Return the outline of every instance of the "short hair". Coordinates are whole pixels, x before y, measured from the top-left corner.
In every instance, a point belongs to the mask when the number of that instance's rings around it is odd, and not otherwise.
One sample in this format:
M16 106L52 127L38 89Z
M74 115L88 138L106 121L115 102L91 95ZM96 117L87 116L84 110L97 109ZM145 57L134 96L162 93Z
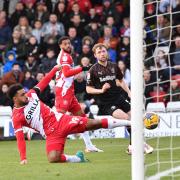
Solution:
M14 84L10 86L7 93L8 97L12 100L15 95L16 95L17 91L21 90L22 88L23 90L23 86L21 84L17 83L18 84Z
M60 45L63 43L61 42L65 40L69 40L71 39L67 36L63 36L59 38L58 43Z
M95 53L96 49L99 48L100 48L100 49L104 47L106 50L108 49L106 45L102 43L97 43L99 44L95 44L92 49L93 53Z

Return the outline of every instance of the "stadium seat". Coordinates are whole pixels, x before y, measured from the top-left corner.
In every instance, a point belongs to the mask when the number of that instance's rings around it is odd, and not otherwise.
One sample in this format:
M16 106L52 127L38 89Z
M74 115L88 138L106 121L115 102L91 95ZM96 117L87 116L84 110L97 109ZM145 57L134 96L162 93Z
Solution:
M4 132L3 136L6 137L12 136L14 135L14 131L12 129L12 121L11 117L12 113L12 108L9 106L0 106L0 127L3 127L4 131Z
M166 112L166 110L165 106L163 102L151 102L153 103L148 103L146 110L148 112Z
M167 112L177 112L178 111L179 113L180 109L180 101L176 101L174 102L169 102L167 103L167 107L166 108Z

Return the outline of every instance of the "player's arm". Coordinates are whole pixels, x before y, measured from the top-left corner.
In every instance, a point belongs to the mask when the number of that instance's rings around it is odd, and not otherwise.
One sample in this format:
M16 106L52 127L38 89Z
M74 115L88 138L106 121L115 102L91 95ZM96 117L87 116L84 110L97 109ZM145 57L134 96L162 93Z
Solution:
M123 88L127 93L129 97L130 99L131 97L131 93L129 88L123 79L120 80L116 79L116 85Z
M24 165L22 164L27 164L26 151L26 144L23 131L21 127L21 129L17 129L15 132L16 136L18 149L20 156L20 160L21 160L20 164Z
M55 75L57 71L61 70L61 66L59 65L58 65L54 66L54 67L50 72L46 74L44 78L33 88L37 93L38 94L44 90Z
M92 71L90 69L90 73L89 71L87 75L87 80L86 89L87 93L92 94L99 95L97 94L102 94L107 91L110 87L110 84L109 83L105 83L102 87L102 88L99 89L95 88L94 84L96 83L92 80L94 79L95 79L95 78Z
M82 67L73 68L73 69L68 65L63 65L62 68L62 73L63 73L65 77L70 77L75 75L81 72L82 72L83 68L82 70Z

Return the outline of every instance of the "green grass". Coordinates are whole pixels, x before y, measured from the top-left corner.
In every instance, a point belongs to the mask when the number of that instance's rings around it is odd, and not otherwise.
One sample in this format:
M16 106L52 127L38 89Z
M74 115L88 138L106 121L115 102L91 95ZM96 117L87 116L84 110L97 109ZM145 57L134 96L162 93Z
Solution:
M48 163L45 150L45 141L27 141L27 152L28 164L23 166L19 164L19 155L17 150L16 141L6 141L0 142L0 180L42 180L53 180L57 179L66 180L107 180L131 180L131 157L125 153L128 143L128 139L97 139L92 142L97 145L97 147L101 148L106 152L102 153L85 153L86 157L91 161L88 163L62 163L52 164ZM75 154L79 150L84 150L84 145L83 140L68 140L66 144L65 153L68 154ZM169 162L170 158L170 154L169 150L165 150L160 153L160 160ZM153 154L145 156L146 165L148 163L156 162L157 154L156 150ZM160 143L160 148L168 148L170 144L170 138L161 138ZM154 174L157 170L157 165L148 168L147 175L150 176ZM180 159L179 153L180 149L174 151L173 155L173 159L177 161ZM177 138L173 138L173 143L174 147L180 147L179 137L175 137ZM161 170L165 170L171 167L171 163L166 163L161 165ZM156 149L157 139L152 139L148 142ZM166 180L171 179L170 177L166 177L161 180ZM180 165L178 162L174 165Z
M85 153L86 157L91 161L88 163L62 163L52 164L48 163L46 156L45 149L45 141L27 141L27 152L28 164L23 166L19 164L19 156L16 145L16 141L0 142L0 179L5 180L19 180L23 179L42 180L55 180L53 179L69 180L73 179L74 180L97 180L117 180L121 179L123 180L127 180L131 179L130 168L131 157L125 153L128 143L128 139L101 139L97 140L93 140L93 143L97 145L97 147L101 148L106 152L102 153ZM66 144L65 153L70 154L75 154L79 150L84 150L84 145L83 140L68 140Z

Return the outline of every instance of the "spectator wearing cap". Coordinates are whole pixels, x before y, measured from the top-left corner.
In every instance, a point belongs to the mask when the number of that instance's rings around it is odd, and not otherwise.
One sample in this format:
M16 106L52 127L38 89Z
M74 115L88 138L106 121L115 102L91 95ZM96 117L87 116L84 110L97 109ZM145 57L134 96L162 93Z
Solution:
M49 19L49 21L44 24L42 29L43 33L44 39L46 39L50 36L52 36L58 39L60 37L64 35L65 35L65 31L64 26L62 23L57 21L57 15L55 14L50 14Z
M6 54L5 63L3 67L3 74L5 74L9 72L10 71L11 71L13 64L16 63L16 54L12 49L10 52L9 50Z
M29 22L26 16L23 16L19 18L19 20L18 25L14 27L14 30L17 30L21 32L21 38L25 40L25 41L29 39L32 34L32 29L30 25L29 26Z
M9 86L16 83L22 83L22 82L24 78L24 74L21 69L20 65L18 63L14 63L12 66L12 70L4 75L2 76L1 87L3 83L4 84L7 84Z
M128 69L130 69L130 60L129 56L128 51L125 47L121 47L118 56L119 54L118 59L123 61Z
M48 21L50 13L49 12L45 3L41 1L36 4L35 13L35 18L36 20L40 20L43 24Z
M30 71L33 75L37 73L38 71L38 65L35 54L31 53L29 54L28 55L26 61L25 60L23 71Z

